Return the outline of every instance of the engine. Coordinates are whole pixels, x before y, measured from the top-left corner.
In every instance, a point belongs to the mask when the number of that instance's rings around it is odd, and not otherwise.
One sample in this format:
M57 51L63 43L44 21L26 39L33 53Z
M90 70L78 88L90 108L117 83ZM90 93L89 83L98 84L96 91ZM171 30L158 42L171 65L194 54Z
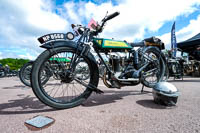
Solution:
M114 71L115 75L116 78L121 79L125 79L132 78L133 73L135 69L134 70L134 65L133 60L134 60L132 56L128 55L125 53L113 53L115 54L111 54L109 59L109 63L111 66L112 71Z

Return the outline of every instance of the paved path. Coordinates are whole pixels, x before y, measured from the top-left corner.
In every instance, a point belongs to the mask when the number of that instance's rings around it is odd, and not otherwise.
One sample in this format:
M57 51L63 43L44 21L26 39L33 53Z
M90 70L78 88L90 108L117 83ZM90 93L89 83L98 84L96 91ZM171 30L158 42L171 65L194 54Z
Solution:
M42 104L34 95L31 88L24 86L17 77L13 77L9 78L0 78L0 133L18 133L35 132L29 130L24 124L25 121L39 115L49 116L55 119L55 123L49 127L37 132L54 133L125 133L134 132L143 133L175 133L179 132L190 133L200 133L200 78L184 78L184 80L175 80L177 81L169 80L180 90L181 94L178 100L177 106L170 108L154 104L152 94L150 88L145 88L145 93L140 93L141 85L130 87L125 87L120 90L106 88L101 82L99 86L105 93L100 95L94 94L82 105L74 108L63 110L55 110Z

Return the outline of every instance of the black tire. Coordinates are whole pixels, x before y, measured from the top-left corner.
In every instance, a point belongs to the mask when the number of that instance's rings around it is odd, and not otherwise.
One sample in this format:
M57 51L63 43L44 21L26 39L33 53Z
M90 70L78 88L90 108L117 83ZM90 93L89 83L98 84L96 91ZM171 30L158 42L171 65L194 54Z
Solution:
M30 78L32 66L34 62L33 61L29 61L31 62L28 62L22 66L19 72L19 77L21 82L25 85L31 87Z
M177 62L176 62L172 64L171 67L173 74L178 74L178 66Z
M2 78L6 76L6 72L2 70L1 72L0 70L0 78Z
M166 59L164 53L162 56L164 60L165 66L165 72L163 77L161 81L168 81L169 77L170 77L169 74L169 69L168 60Z
M30 61L28 62L22 66L22 67L19 72L19 77L21 82L25 85L31 87L31 80L30 82L32 68L34 61ZM44 84L48 81L50 76L49 75L45 75L47 76L43 77L42 82L43 80L42 84ZM48 73L48 69L47 68L46 73Z
M168 66L166 67L165 68L165 73L163 77L162 81L167 81L169 78L169 70Z
M161 51L154 47L148 47L142 51L142 57L141 55L142 64L147 64L145 63L149 62L149 65L142 71L141 76L141 83L147 87L153 88L158 82L162 81L163 77L165 73L165 62L161 54ZM148 60L149 57L152 60ZM153 70L155 71L152 71Z
M192 74L193 77L199 77L200 75L200 67L199 63L195 63L193 66L193 70L194 70Z
M36 59L32 68L31 82L33 91L39 100L45 104L51 107L58 109L62 109L71 108L79 105L83 102L91 95L92 91L90 88L84 86L78 87L78 85L81 85L72 78L76 77L70 78L70 75L74 75L72 74L76 72L68 71L71 70L68 66L72 65L71 64L60 62L61 65L56 65L54 65L54 69L57 66L57 70L51 70L51 64L48 63L48 66L44 66L50 59L51 58L69 58L67 57L75 54L71 54L76 52L76 49L65 47L58 47L60 48L56 48L49 50L44 51L43 53L39 55L37 59ZM95 65L91 58L85 55L84 55L80 58L82 59L88 64L90 71L90 77L88 80L88 84L86 85L92 85L96 87L98 86L98 79L99 81L98 73L98 69L94 69L96 64ZM52 72L54 73L53 74L50 78L45 84L41 84L40 78L38 78L43 71L45 67L49 67L48 69ZM59 86L59 87L53 96L51 93L53 93L54 89L50 89L50 93L49 95L48 89L54 85L55 85L55 87ZM73 92L74 90L75 94L80 87L85 87L80 90L80 94L73 96ZM66 92L66 91L72 94L72 96L64 96ZM62 91L63 95L63 96L56 96L59 95L57 91ZM74 89L69 87L73 84L76 89ZM58 77L57 79L53 78L53 75L56 75ZM60 69L60 66L62 66L63 70ZM67 56L62 57L60 56L65 55ZM80 51L78 51L78 54L80 54ZM85 80L83 82L87 83ZM63 75L65 75L64 77L63 79Z

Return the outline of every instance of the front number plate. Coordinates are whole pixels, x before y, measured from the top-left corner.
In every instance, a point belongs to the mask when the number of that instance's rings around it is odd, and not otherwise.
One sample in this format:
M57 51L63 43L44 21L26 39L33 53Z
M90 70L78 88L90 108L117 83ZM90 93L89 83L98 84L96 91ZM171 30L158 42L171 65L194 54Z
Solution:
M42 44L50 41L57 40L65 40L66 39L66 35L63 33L50 33L52 34L48 34L38 38L38 41Z

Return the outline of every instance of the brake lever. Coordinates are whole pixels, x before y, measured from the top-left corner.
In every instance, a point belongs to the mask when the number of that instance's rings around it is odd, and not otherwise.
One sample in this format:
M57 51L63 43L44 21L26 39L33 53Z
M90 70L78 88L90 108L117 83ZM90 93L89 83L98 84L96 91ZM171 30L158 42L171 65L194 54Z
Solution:
M103 23L106 18L108 14L108 11L107 11L105 16L102 20Z

